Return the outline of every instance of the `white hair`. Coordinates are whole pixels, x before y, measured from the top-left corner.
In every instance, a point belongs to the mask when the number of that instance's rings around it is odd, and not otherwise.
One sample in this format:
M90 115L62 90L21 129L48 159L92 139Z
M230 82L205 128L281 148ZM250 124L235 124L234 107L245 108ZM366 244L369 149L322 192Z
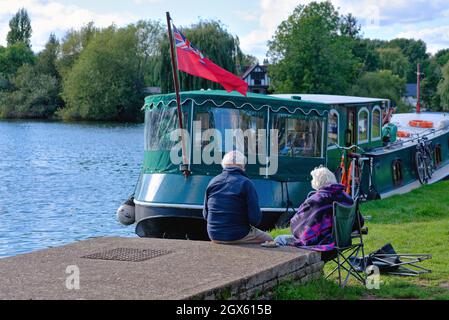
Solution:
M313 177L311 184L313 189L318 190L326 186L337 183L336 177L335 176L328 168L321 166L322 167L315 168L311 173L312 179Z
M230 152L229 152L224 156L221 164L223 168L232 167L239 167L244 168L247 162L247 158L239 151L232 151Z

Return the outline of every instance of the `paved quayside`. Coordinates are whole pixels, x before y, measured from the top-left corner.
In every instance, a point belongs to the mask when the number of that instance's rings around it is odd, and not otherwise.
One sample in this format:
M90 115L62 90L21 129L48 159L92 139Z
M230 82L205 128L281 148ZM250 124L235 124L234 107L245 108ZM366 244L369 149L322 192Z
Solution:
M261 292L265 292L283 280L304 282L320 276L323 266L318 253L294 248L264 248L259 245L231 246L195 241L137 238L97 238L8 258L0 259L0 299L185 299L219 299L230 298L245 299L257 297ZM79 269L79 289L76 289L76 276Z

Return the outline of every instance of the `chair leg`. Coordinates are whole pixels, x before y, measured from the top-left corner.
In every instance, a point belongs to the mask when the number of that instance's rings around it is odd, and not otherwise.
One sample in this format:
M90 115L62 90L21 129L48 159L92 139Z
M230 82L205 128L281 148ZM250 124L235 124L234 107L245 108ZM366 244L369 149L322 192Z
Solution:
M325 279L327 279L333 274L337 271L338 267L338 263L335 259L333 260L332 261L337 264L337 267L336 267L329 273L325 276Z
M342 285L341 280L341 270L340 257L340 253L338 250L337 255L338 264L337 266L338 270L339 282L339 286L341 286Z

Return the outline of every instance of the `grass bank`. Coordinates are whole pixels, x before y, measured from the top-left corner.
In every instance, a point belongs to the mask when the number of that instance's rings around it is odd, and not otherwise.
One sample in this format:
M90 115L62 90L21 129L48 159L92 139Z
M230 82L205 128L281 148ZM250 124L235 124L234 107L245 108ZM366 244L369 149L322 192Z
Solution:
M432 269L432 273L417 277L381 276L380 290L367 290L361 285L353 281L344 289L339 288L335 281L322 278L303 286L287 283L279 285L274 292L274 299L399 299L444 299L449 300L449 181L444 181L437 184L422 187L407 194L393 197L383 200L369 202L362 205L361 209L364 216L371 216L371 220L366 222L370 234L364 237L367 254L390 242L398 253L427 253L432 254L432 259L422 263L422 266ZM287 234L290 230L274 230L271 235ZM329 271L330 265L325 265L325 272Z

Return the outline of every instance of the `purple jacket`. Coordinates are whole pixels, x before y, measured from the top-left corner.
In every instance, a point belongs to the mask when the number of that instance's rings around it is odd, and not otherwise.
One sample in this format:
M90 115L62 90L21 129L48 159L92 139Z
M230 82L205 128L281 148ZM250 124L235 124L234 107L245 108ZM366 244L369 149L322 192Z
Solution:
M322 188L306 200L299 208L296 214L291 220L291 230L295 240L295 246L318 251L331 251L335 246L332 232L333 203L337 202L344 205L352 205L353 201L351 197L344 192L345 187L340 184L334 184Z

